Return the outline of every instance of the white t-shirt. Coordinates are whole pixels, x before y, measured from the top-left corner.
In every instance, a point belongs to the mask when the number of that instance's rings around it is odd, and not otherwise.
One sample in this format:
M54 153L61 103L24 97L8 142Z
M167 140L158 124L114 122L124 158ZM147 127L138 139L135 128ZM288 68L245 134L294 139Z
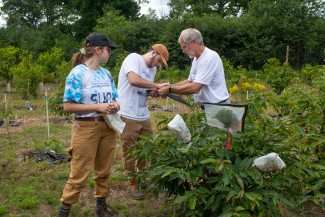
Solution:
M117 101L120 105L120 110L118 114L127 118L135 120L146 120L150 118L150 114L149 110L147 106L147 88L141 88L130 85L127 76L129 72L133 72L137 74L142 78L148 81L153 82L157 71L156 67L150 68L146 65L141 55L134 53L130 53L125 59L122 64L119 74L117 91L119 95Z
M216 103L220 102L229 98L229 94L226 85L223 66L222 61L219 55L214 51L206 47L205 47L204 51L198 59L194 57L191 68L190 73L188 80L194 82L200 83L204 85L198 94L194 94L194 101L199 105L203 105L204 102Z

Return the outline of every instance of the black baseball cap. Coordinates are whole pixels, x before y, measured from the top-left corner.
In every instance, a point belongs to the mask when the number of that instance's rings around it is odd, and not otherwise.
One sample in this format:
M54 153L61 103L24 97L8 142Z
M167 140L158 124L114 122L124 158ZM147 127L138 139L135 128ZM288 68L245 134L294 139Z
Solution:
M108 46L112 49L114 49L118 47L119 46L111 44L109 40L105 35L99 33L95 33L88 36L87 35L86 41L86 45L89 46Z

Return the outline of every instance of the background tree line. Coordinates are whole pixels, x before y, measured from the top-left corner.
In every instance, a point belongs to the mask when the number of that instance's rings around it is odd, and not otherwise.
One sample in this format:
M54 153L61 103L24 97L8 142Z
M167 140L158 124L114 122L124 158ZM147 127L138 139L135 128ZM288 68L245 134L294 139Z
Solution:
M205 43L208 47L215 50L222 56L229 60L234 67L241 66L251 69L261 69L269 58L276 58L281 62L285 61L286 49L289 45L289 64L295 68L300 68L305 64L323 64L325 43L325 3L321 0L209 0L173 0L169 0L170 12L160 17L152 9L148 15L140 15L140 6L148 2L144 0L54 0L50 1L42 0L24 0L20 1L2 0L1 14L6 18L7 23L5 27L0 28L0 49L11 47L19 50L11 52L13 56L8 59L7 49L0 52L0 70L1 80L11 80L10 67L20 64L22 59L27 57L26 52L32 55L29 62L34 61L42 65L45 60L40 61L40 56L54 49L62 49L62 56L59 61L69 61L73 53L81 47L81 43L90 32L101 32L109 36L112 42L121 46L113 55L107 66L115 71L114 66L129 52L145 52L151 44L159 42L166 44L170 52L170 65L182 69L190 63L190 59L182 53L177 42L181 30L191 27L197 28L202 32ZM46 73L53 73L55 78L59 72L46 60L42 70Z

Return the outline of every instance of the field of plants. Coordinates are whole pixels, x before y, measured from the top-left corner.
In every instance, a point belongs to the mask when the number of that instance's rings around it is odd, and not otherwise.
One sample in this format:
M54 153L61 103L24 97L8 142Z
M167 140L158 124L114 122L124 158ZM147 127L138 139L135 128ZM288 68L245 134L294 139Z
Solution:
M277 59L270 59L263 67L262 71L251 71L240 67L235 68L224 58L225 70L232 103L237 104L247 104L249 108L245 121L245 131L232 135L230 150L225 150L227 132L208 126L203 112L197 108L191 109L169 99L150 99L149 103L156 134L152 137L147 137L139 144L142 150L133 152L134 156L143 156L151 162L148 168L140 175L140 180L149 179L149 187L145 201L134 201L127 196L127 178L123 171L121 148L117 146L111 178L111 195L109 201L118 216L287 216L291 217L314 216L324 216L325 202L325 163L325 140L324 136L325 126L325 69L324 65L314 66L305 66L300 70L295 70L288 64L281 64ZM56 216L63 187L69 173L69 157L67 153L70 139L71 117L63 113L61 105L62 85L44 84L42 92L38 89L27 89L22 92L15 88L20 83L12 83L12 92L6 92L6 85L2 84L0 140L0 216ZM167 128L167 124L176 114L180 114L185 121L192 135L192 146L188 150ZM71 216L93 216L94 203L93 196L93 182L91 176L79 203L72 208ZM286 164L283 170L268 172L263 172L252 166L254 159L272 152L277 153ZM177 77L185 72L171 68L169 72L159 71L157 78L161 81L175 81ZM184 97L193 104L192 97ZM34 97L26 100L31 94L35 93ZM49 108L47 115L46 104Z
M204 0L164 1L169 7L169 13L158 16L157 11L149 9L145 15L140 13L141 7L147 4L147 0L94 0L45 1L33 0L23 1L1 0L0 8L0 30L0 216L32 217L56 216L63 187L69 175L69 156L67 152L70 143L71 117L62 110L62 101L65 79L71 68L71 56L81 48L86 36L97 31L104 34L119 47L113 51L107 64L102 66L109 70L116 82L122 62L128 54L134 52L143 54L155 43L163 43L169 49L168 70L159 69L155 78L157 82L175 83L188 77L191 61L182 51L178 43L178 37L182 30L196 27L202 34L205 46L218 52L223 61L228 90L231 94L231 103L248 106L244 132L230 133L208 125L204 112L196 107L191 96L184 97L195 106L190 109L170 99L149 99L155 133L154 137L146 137L138 145L143 148L131 153L135 156L144 156L150 163L147 169L139 174L140 180L148 179L150 184L144 201L133 201L127 195L127 178L123 171L121 147L117 145L111 177L111 196L109 201L118 217L169 216L227 217L233 216L274 217L321 217L325 216L325 65L325 2L321 0ZM93 216L94 205L93 192L94 184L91 176L79 203L72 207L71 216L78 217ZM167 125L176 114L181 114L192 136L192 145L189 149L183 144L167 129ZM276 152L286 165L282 170L263 172L252 166L255 158Z

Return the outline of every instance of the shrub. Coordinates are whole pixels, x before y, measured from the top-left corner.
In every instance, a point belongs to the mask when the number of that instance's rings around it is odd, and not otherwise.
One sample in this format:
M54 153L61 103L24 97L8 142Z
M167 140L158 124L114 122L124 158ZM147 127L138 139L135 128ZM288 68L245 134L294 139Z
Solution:
M264 74L266 74L266 82L273 88L274 88L275 92L279 94L280 93L287 87L293 78L297 77L296 73L288 63L285 63L281 66L280 61L275 58L270 58L267 62L263 67Z
M309 199L317 202L317 198L307 194L311 190L320 197L322 189L318 180L324 180L324 167L313 161L315 154L308 152L301 153L299 143L288 143L291 129L283 120L275 121L263 113L265 103L261 103L261 98L255 97L249 103L251 112L246 121L246 132L238 133L232 136L232 148L226 151L225 146L228 135L224 132L206 125L203 113L188 115L183 117L189 127L192 137L192 146L188 149L166 130L166 124L171 120L163 117L157 135L150 137L144 137L139 144L142 150L133 151L133 155L137 157L141 156L147 159L150 163L146 170L139 174L139 180L149 179L149 189L154 190L158 193L165 192L169 198L169 203L173 208L173 216L280 216L279 204L284 203L292 207L297 207ZM276 151L287 165L284 170L271 172L262 172L252 166L254 158Z

